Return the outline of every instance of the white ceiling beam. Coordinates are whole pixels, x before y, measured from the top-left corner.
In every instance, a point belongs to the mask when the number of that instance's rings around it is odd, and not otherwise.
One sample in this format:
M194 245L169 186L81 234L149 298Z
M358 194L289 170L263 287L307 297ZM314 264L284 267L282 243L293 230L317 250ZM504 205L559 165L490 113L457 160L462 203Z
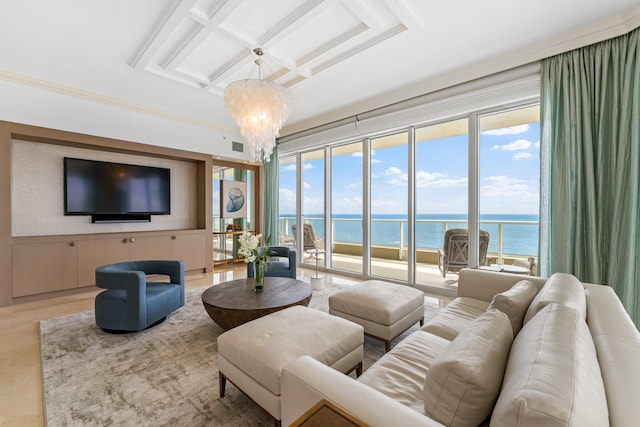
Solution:
M184 17L193 6L197 0L184 0L176 4L170 4L165 13L163 19L160 19L149 37L132 62L131 66L136 69L143 69L150 64L154 57L161 47L165 44L172 34L174 30L184 18Z
M230 1L225 1L220 3L204 26L200 26L189 38L184 41L181 45L171 56L165 64L165 68L176 70L190 57L197 48L201 46L212 33L217 30L223 21L240 6L240 2Z
M398 25L393 27L366 41L358 45L351 48L327 61L311 69L313 75L314 75L353 56L382 42L398 34L407 30L407 28L403 25Z

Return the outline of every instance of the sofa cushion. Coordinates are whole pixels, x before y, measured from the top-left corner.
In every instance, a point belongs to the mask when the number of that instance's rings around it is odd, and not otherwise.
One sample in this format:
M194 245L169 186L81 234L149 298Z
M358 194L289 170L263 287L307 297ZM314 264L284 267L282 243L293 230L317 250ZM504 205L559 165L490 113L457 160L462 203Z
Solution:
M524 326L514 341L510 353L501 391L491 419L491 427L514 426L524 427L533 426L605 426L609 424L606 396L594 344L587 325L577 310L558 304L549 304L528 322Z
M433 360L449 345L450 341L424 331L416 331L404 339L369 368L359 377L358 381L371 387L399 402L419 412L424 414L423 390L424 378Z
M457 297L446 306L438 311L421 329L424 331L429 332L449 340L452 340L475 319L486 311L489 304L487 302L467 297Z
M511 323L514 336L518 333L521 328L526 311L534 298L538 292L537 288L530 280L523 280L518 282L510 289L495 295L488 309L497 309L506 314L509 318Z
M510 347L513 340L512 328L508 316L499 310L492 309L481 315L456 337L446 349L432 363L424 382L424 408L427 415L439 422L448 426L476 426L483 422L491 412L499 393Z
M586 299L582 283L574 275L563 273L554 273L547 281L543 287L533 300L526 313L523 323L525 324L538 312L551 303L556 303L576 309L583 320L586 320Z

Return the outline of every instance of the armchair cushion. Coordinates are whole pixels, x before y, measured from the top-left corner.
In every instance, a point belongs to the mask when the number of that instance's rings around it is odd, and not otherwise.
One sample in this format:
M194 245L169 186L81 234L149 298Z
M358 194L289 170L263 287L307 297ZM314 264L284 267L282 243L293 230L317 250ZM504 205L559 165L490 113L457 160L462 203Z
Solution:
M295 248L283 246L273 246L269 248L269 257L277 258L266 262L266 268L264 272L265 277L281 277L296 278L297 271L296 268L297 258ZM247 263L247 277L251 278L255 276L255 262ZM265 248L258 248L259 251L263 251Z

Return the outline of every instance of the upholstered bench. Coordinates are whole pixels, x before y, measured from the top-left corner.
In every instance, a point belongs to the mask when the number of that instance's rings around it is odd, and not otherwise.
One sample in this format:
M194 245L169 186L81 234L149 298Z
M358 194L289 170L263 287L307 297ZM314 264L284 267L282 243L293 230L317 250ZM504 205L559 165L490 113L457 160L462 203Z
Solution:
M221 399L224 395L227 379L247 395L273 417L278 425L281 418L280 393L280 375L284 366L304 355L308 355L330 367L345 373L349 373L355 370L358 377L362 372L364 332L362 326L317 310L301 306L293 306L246 323L225 332L218 337L219 390Z
M406 285L399 285L377 280L370 280L337 291L329 296L329 313L351 321L363 326L366 335L381 340L385 343L385 352L390 350L392 340L401 334L418 321L422 327L424 320L424 292Z

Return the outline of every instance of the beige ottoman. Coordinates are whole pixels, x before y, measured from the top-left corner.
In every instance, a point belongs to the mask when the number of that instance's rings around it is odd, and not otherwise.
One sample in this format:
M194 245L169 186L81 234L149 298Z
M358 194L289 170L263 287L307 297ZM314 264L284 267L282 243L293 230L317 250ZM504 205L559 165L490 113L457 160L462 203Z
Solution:
M223 398L227 379L259 405L275 419L277 426L281 420L280 397L280 376L284 366L304 355L308 355L337 370L346 373L356 370L356 376L360 375L362 371L364 332L362 326L323 312L302 306L294 306L249 322L227 331L218 337L219 396Z
M424 292L411 287L375 280L370 280L335 292L329 296L329 313L351 321L363 326L366 335L381 340L385 343L385 352L390 350L392 340L401 334L418 321L422 327L424 320Z

